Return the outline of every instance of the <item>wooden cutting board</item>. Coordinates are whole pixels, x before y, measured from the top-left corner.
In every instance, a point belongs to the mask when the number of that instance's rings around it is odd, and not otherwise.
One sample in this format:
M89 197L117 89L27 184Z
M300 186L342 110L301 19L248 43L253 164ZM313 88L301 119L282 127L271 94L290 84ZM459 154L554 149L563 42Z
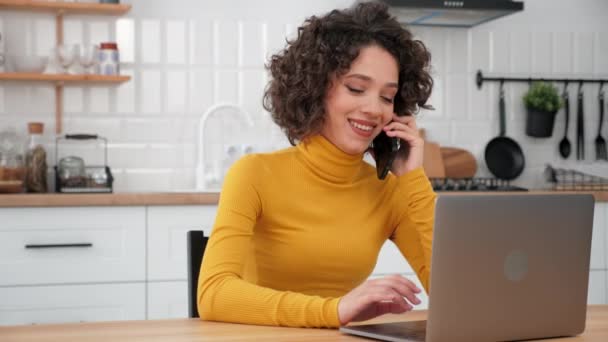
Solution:
M425 141L424 145L423 166L424 170L428 178L442 178L446 177L442 156L439 144L429 141Z
M477 163L475 157L468 151L463 149L451 147L440 147L440 153L442 157L445 173L445 177L458 178L469 178L474 176L477 170Z

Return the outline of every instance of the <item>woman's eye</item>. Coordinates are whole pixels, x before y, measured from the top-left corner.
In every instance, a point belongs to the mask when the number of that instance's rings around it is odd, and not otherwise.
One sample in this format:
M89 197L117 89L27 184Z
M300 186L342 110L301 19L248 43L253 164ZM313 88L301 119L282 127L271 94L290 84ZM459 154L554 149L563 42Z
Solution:
M382 97L383 100L388 103L392 104L394 102L393 98L386 97Z
M347 87L349 90L350 91L357 94L360 94L364 92L364 90L347 86Z

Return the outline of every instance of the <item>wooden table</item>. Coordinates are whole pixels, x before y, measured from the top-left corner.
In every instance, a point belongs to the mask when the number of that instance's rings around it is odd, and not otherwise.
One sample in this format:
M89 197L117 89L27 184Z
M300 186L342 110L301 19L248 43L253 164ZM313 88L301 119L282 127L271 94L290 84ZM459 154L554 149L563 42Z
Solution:
M189 341L305 341L370 341L356 337L345 335L334 329L308 329L256 326L202 321L197 319L175 319L171 320L130 321L65 324L30 326L0 327L0 341L6 342L23 341L112 341L170 341L174 342ZM589 306L586 331L581 335L573 338L561 339L548 339L542 341L591 341L604 342L608 341L608 305ZM389 322L405 320L417 320L426 318L426 311L420 310L401 315L388 315L366 322Z

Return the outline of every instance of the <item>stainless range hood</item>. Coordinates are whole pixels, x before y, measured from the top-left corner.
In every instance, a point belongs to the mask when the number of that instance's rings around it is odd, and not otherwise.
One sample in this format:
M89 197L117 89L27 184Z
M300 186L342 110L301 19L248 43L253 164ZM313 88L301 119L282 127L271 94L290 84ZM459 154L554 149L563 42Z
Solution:
M399 21L408 25L433 26L460 27L471 27L504 16L523 10L523 2L519 2L506 0L469 0L455 1L433 0L384 0L391 8L391 13L396 16Z

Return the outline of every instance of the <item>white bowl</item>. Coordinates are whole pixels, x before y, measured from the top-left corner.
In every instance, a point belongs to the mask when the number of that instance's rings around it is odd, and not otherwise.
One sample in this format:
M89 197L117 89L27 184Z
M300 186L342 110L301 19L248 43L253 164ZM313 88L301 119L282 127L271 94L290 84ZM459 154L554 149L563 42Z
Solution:
M33 73L42 73L47 65L48 61L48 57L32 56L11 56L12 63L13 67L16 72Z

